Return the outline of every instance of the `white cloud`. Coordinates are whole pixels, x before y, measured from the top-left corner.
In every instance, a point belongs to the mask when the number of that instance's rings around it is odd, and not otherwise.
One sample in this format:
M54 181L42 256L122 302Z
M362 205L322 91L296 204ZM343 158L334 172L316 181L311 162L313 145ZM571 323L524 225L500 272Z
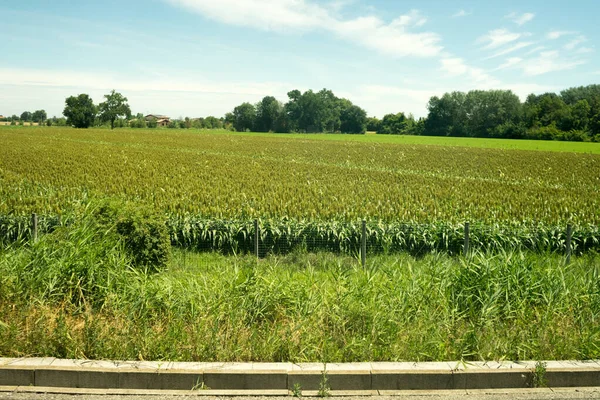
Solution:
M504 17L511 20L518 25L521 26L530 21L534 19L535 15L536 14L530 13L525 13L521 15L518 15L518 14L514 12Z
M411 29L418 28L427 23L427 18L414 9L388 23L375 16L366 16L348 20L343 20L331 15L325 7L302 0L167 0L166 1L225 24L249 27L262 30L289 33L297 31L328 31L341 38L387 55L401 57L406 56L429 57L438 55L442 49L440 36L432 32L412 32Z
M538 46L526 52L525 55L530 55L541 51L547 48L546 46Z
M302 0L221 0L217 1L211 0L167 0L171 3L196 12L208 18L232 25L252 27L264 30L272 30L285 32L315 28L321 24L329 22L330 17L326 9L306 2Z
M486 45L482 49L494 49L517 40L524 35L520 33L514 33L509 31L505 29L497 29L489 32L485 35L477 39L477 43L482 43Z
M583 43L587 41L587 39L585 36L581 35L580 35L565 45L564 48L568 50L574 50L578 45Z
M472 12L468 12L463 9L460 10L451 16L453 18L458 18L467 16L472 15Z
M522 63L523 71L527 76L536 76L552 72L567 70L573 69L585 63L583 60L573 60L575 61L561 59L559 51L547 51L540 53L540 56L527 60L526 62Z
M438 35L431 33L413 33L407 32L406 27L423 25L425 20L421 17L411 14L400 17L388 24L384 24L381 20L375 17L362 17L349 21L339 22L329 27L337 36L375 50L383 54L400 57L405 56L414 56L427 57L437 55L442 49Z
M594 48L588 47L582 47L575 51L575 54L589 54L595 52Z
M571 31L551 31L547 33L546 37L551 40L555 40L558 39L563 36L575 34L575 32Z
M495 53L485 58L487 61L487 59L491 59L505 55L530 46L534 44L534 42L519 42L511 46L506 48L498 51Z
M506 62L497 67L496 70L500 70L509 68L514 66L522 62L523 60L522 58L516 57L511 57L506 60Z
M441 70L447 74L450 77L466 76L470 82L477 83L484 83L492 85L500 82L488 74L481 68L472 67L466 64L462 58L454 57L447 57L442 59L441 60Z

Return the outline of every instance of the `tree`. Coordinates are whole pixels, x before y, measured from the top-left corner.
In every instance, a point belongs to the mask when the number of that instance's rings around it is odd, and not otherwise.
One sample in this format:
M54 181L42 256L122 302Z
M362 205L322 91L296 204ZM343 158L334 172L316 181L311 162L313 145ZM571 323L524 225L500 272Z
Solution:
M63 114L67 119L67 124L79 128L87 128L92 125L96 116L96 107L94 104L92 99L86 94L80 94L77 96L68 97L65 101L66 105Z
M47 114L45 110L37 110L32 114L32 118L33 122L36 122L42 124L47 118Z
M375 132L379 131L381 122L377 117L371 117L367 118L367 128L366 126L367 131L374 132Z
M104 122L111 122L111 129L114 129L115 120L121 116L128 118L131 118L131 111L126 98L122 94L112 90L110 94L104 96L107 100L99 105L98 107L100 119Z
M446 93L440 98L436 96L432 97L428 104L429 113L425 123L424 135L441 136L466 136L466 128L467 114L465 108L466 94L461 92L453 92L451 93Z
M475 90L467 93L464 104L464 110L466 113L466 135L473 137L487 137L499 133L495 128L503 124L516 124L521 120L522 112L522 106L519 97L509 90L491 90L487 91Z
M409 120L404 113L400 112L396 114L388 114L384 116L379 125L379 130L376 132L379 134L404 134L407 129L409 125Z
M351 105L343 109L340 114L340 129L342 133L364 134L366 130L367 120L367 116L366 111L358 106L351 104Z
M252 130L255 124L256 116L256 111L254 105L246 102L234 108L233 113L233 125L236 131L241 131Z
M283 111L283 106L274 96L265 96L256 106L256 115L255 130L258 132L262 132L277 131L277 122L280 118L280 115Z
M28 111L25 111L21 114L20 119L21 121L25 121L28 122L32 120L32 113Z

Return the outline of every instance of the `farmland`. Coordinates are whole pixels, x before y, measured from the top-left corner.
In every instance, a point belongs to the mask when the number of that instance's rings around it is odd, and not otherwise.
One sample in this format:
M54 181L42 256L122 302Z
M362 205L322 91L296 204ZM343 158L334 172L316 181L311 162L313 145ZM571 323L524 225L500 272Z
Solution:
M113 132L99 129L82 131L63 128L39 128L7 127L0 130L0 213L62 213L88 197L111 196L144 203L170 215L198 215L211 218L279 218L350 221L365 218L385 221L458 222L466 220L485 222L523 223L528 221L561 224L566 222L599 224L600 218L600 154L516 150L407 143L401 137L396 144L390 137L356 140L328 140L319 136L256 135L201 131L191 132L117 130ZM598 144L583 144L593 153L597 151Z
M600 157L591 143L577 149L539 142L547 151L494 148L494 143L458 140L431 144L427 138L356 136L240 134L218 131L124 130L9 127L0 129L0 231L8 241L0 249L0 355L192 361L301 361L326 362L392 360L598 359L600 300L598 245ZM173 246L160 269L138 263L114 225L105 226L99 211L108 197L117 204L153 210L164 228L166 221ZM258 260L249 254L254 217L275 246L301 232L323 243L312 253L311 242L283 253L273 252ZM355 257L359 219L368 219L368 258L364 268ZM563 256L565 223L575 224L574 246L577 251L568 264ZM473 253L461 256L462 221L472 220ZM42 234L34 241L27 230L30 212L40 213ZM510 141L510 147L529 146L527 142ZM396 246L401 252L382 251Z

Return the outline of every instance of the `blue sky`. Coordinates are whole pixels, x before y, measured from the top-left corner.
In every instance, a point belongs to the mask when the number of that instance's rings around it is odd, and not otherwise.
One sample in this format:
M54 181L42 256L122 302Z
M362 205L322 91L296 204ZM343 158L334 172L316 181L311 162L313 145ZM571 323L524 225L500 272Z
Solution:
M61 115L66 96L88 92L97 103L112 88L127 96L133 112L168 114L172 117L221 116L243 101L255 102L267 94L286 102L288 91L327 88L365 108L369 114L381 117L386 113L402 111L425 117L428 98L449 91L479 89L511 89L524 100L528 93L539 93L599 82L600 62L596 45L600 36L594 17L600 14L599 0L446 1L438 0L405 1L395 0L127 0L81 1L61 0L0 0L0 115L20 114L24 110L45 109L49 115Z

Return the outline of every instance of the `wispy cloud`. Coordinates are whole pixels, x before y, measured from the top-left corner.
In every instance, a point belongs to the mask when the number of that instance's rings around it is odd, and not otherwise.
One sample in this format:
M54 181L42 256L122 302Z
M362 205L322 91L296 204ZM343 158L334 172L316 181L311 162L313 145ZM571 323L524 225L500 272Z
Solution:
M438 55L442 51L441 40L438 34L431 32L415 32L414 29L422 27L428 20L420 12L413 10L388 23L375 16L366 16L344 20L333 15L324 7L306 0L178 0L164 0L170 3L225 24L249 27L261 30L289 33L320 30L329 32L340 38L379 52L383 54L399 57L410 56L429 57Z
M536 43L534 42L519 42L511 46L500 50L489 56L484 59L486 60L496 58L505 55L509 54L532 45Z
M467 65L463 59L458 57L447 57L441 59L441 70L447 74L450 77L466 76L471 82L480 84L482 83L491 84L499 84L499 81L484 71L483 69Z
M542 75L547 73L573 69L585 63L585 60L566 60L561 58L559 51L546 51L548 52L543 52L537 57L528 60L522 64L525 75L530 76L535 76Z
M514 12L504 17L508 19L509 19L518 25L521 26L528 22L529 22L535 18L535 14L531 13L525 13L520 15Z
M547 33L546 37L551 40L555 40L560 38L564 36L575 34L577 32L569 31L551 31Z
M567 50L574 50L578 45L583 43L587 41L587 39L585 36L581 35L580 35L565 45L564 48Z
M500 70L509 68L517 65L523 61L523 59L518 57L511 57L506 60L506 62L497 67L495 70Z
M473 14L471 13L473 12L468 12L463 9L461 9L450 17L455 18L465 17Z
M483 49L494 49L517 40L523 36L525 36L521 33L511 32L505 29L497 29L491 31L477 39L477 43L484 44Z
M575 54L580 54L580 55L584 54L588 54L596 52L595 51L595 49L590 47L581 47L575 51Z
M538 46L526 52L525 55L529 55L540 52L541 51L546 49L548 47L544 46Z

